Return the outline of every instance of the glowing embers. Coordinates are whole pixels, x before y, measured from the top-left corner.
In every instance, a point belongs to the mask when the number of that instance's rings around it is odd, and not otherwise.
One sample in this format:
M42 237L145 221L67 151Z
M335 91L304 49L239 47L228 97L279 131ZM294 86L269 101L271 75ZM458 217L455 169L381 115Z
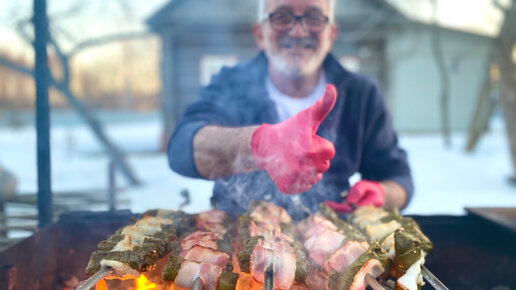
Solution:
M147 278L142 274L138 279L135 279L136 287L137 290L151 290L156 289L157 285L154 283L149 282Z
M107 290L107 285L105 280L103 279L100 280L96 283L95 290Z
M165 283L154 283L150 281L147 277L141 274L139 278L134 279L122 280L108 280L102 279L98 281L95 287L95 290L105 290L124 289L145 290L161 290L176 289L169 284Z

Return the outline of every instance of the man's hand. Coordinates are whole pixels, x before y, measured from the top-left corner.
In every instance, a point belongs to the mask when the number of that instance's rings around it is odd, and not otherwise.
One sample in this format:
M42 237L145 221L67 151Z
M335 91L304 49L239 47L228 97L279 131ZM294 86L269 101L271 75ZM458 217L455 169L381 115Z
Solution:
M359 207L363 206L370 205L377 207L382 207L385 203L385 191L381 184L375 181L361 180L352 186L346 198L346 203L341 203L330 201L324 202L329 206L337 212L341 213L345 213L352 212L355 207Z
M328 140L316 135L316 131L323 120L333 108L336 102L337 94L335 87L331 85L327 85L323 96L311 106L292 117L280 123L272 125L266 124L261 125L253 134L251 140L251 152L256 165L266 171L281 192L292 194L301 193L307 190L322 178L322 173L326 172L330 166L329 160L335 156L335 150L333 144Z

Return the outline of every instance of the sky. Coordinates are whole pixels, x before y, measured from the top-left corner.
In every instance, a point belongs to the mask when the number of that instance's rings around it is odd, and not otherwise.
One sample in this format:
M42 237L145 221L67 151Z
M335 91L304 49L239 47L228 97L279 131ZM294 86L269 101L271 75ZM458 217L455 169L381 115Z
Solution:
M70 49L74 43L98 35L110 33L136 31L142 31L146 29L144 20L168 2L168 0L91 0L87 1L75 0L48 0L48 14L55 19L51 26L65 49ZM438 7L438 22L441 26L493 36L497 34L503 16L493 5L491 0L436 0ZM16 33L17 22L21 19L28 19L32 12L32 0L0 0L0 50L7 49L16 54L32 54L29 47ZM411 19L427 23L432 21L432 6L430 0L386 0L395 6ZM501 3L506 3L510 0L500 0ZM463 11L467 6L467 12ZM30 33L30 29L26 30Z
M76 0L47 0L48 17L55 20L49 25L64 51L69 51L76 43L103 35L128 32L139 32L147 29L144 22L146 18L167 3L167 0L111 0L107 1L99 0L90 0L86 1ZM18 22L23 19L29 19L32 13L32 0L0 0L0 45L0 50L6 49L15 54L32 54L31 49L18 35L16 27ZM32 34L30 25L27 25L27 32Z
M502 13L492 3L493 0L437 0L438 13L437 14L437 23L442 26L459 30L462 30L489 36L494 36L498 33L503 17ZM395 6L407 16L414 20L430 24L433 20L433 8L430 0L386 0ZM500 0L499 2L505 6L509 5L509 0Z

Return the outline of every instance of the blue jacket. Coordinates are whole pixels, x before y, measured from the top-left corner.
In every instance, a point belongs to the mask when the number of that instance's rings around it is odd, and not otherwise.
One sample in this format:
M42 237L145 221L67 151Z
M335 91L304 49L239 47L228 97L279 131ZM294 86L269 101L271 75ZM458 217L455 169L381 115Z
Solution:
M339 193L350 188L348 178L358 171L364 179L379 181L389 179L399 182L406 190L410 201L413 193L413 184L406 154L398 145L397 137L392 127L392 123L381 92L373 83L364 77L347 71L329 53L323 64L327 82L336 86L338 94L337 102L334 108L322 123L317 134L333 142L337 153L331 161L331 167L323 176L322 180L300 195L301 201L313 212L317 211L319 203L327 200L342 201ZM228 127L248 126L266 123L278 123L278 116L274 102L269 98L265 86L268 65L266 57L263 52L250 62L230 68L223 68L219 74L213 77L210 84L200 90L200 99L189 107L179 121L168 145L168 156L170 167L179 174L197 178L201 178L195 167L193 159L193 137L200 128L207 125L218 125ZM293 204L289 195L281 194L264 170L250 173L232 175L216 181L213 192L212 201L217 207L235 215L241 215L247 208L250 200L266 200L286 208L296 221L304 216Z

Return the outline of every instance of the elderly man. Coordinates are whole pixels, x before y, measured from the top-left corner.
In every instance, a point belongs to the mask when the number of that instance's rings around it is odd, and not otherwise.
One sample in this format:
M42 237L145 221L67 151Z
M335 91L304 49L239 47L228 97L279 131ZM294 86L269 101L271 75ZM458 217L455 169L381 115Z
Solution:
M334 0L262 0L259 6L260 20L252 29L261 52L253 61L230 68L224 68L200 94L200 99L186 110L169 142L168 155L171 168L182 175L216 180L212 200L217 207L237 215L246 210L250 200L265 200L284 207L296 219L304 217L290 196L298 194L303 205L314 212L323 201L341 213L351 211L353 206L369 205L405 207L414 190L405 152L400 149L382 95L376 86L364 77L346 71L329 52L339 31L333 20ZM348 178L358 171L363 179L350 188ZM349 192L345 198L340 193Z

